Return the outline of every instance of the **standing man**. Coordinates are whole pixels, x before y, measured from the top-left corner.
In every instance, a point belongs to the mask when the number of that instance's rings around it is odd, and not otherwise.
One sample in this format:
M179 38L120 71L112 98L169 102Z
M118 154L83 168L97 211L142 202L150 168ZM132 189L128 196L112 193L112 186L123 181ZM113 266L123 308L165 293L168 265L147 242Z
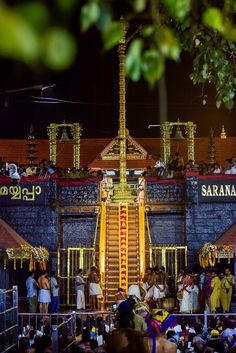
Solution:
M29 313L36 313L37 307L37 283L35 280L35 272L31 271L33 272L30 272L28 277L26 280L27 297Z
M50 279L51 293L52 297L51 298L51 313L56 313L58 312L59 302L59 289L56 272L54 271L53 271Z
M146 187L145 173L142 173L140 177L138 179L137 192L138 196L137 200L139 204L143 203L145 200L145 185Z
M230 310L230 308L232 296L234 284L234 277L231 273L230 268L225 268L225 276L222 278L221 283L221 293L220 297L221 299L221 304L223 312L229 312Z
M84 310L85 308L85 296L84 294L86 281L85 283L83 275L83 270L81 269L79 269L76 278L76 284L77 302L77 310Z
M210 304L211 312L214 313L220 308L220 296L221 286L221 282L215 271L212 271L211 290L210 300Z
M101 299L102 295L102 290L99 283L99 278L97 268L94 266L92 266L89 275L89 292L90 300L91 310L96 310L97 308L97 301L98 295Z
M49 304L51 301L50 289L50 285L47 272L45 271L44 271L38 280L39 292L38 300L39 304L39 309L40 313L48 313L48 308Z
M162 266L160 269L160 271L156 273L156 278L153 296L154 300L158 301L157 302L158 308L161 308L163 303L163 300L166 296L167 288L168 290L167 283L167 275L165 271L165 268Z

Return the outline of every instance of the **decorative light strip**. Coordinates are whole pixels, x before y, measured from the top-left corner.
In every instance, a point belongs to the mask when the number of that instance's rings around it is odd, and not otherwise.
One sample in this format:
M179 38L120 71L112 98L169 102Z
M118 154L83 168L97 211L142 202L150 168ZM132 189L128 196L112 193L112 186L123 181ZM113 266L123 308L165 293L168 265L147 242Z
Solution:
M106 206L104 202L102 202L101 205L101 209L100 228L100 232L99 251L99 268L101 279L101 286L104 287L105 283L106 255Z
M140 256L140 279L141 281L144 276L146 264L145 261L146 254L145 247L146 249L145 243L146 245L145 238L145 207L143 201L139 206L139 238Z
M119 266L120 264L119 269L120 273L119 277L120 281L120 287L127 291L128 287L128 250L127 252L128 246L128 204L127 202L125 203L119 203Z

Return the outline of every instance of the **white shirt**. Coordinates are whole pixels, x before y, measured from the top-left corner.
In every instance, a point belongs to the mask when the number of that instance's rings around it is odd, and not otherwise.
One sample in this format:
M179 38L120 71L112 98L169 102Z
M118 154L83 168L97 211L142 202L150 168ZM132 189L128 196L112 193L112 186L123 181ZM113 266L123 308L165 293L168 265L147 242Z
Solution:
M229 174L236 174L236 167L234 164L231 168L231 173Z

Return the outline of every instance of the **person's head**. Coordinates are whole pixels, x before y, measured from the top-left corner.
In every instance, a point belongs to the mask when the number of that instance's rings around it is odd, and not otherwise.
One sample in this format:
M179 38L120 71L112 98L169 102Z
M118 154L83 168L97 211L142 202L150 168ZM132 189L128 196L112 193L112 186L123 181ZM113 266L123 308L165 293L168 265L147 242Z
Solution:
M78 274L81 275L83 273L83 269L81 268L79 269L78 270Z
M82 340L84 343L89 342L90 342L90 333L88 329L84 329L82 333Z
M205 344L203 342L199 341L195 343L194 346L194 350L196 353L200 353L203 352L205 348Z
M34 278L35 276L35 272L34 271L30 271L29 273L29 277L30 276Z
M225 274L221 271L219 274L219 278L221 279L224 278Z
M118 288L118 292L124 292L124 289L120 287Z
M51 277L56 277L57 275L56 271L52 271L51 273Z
M217 276L217 274L216 270L212 270L212 273L211 274L213 278Z
M116 333L112 334L107 347L107 353L148 353L149 351L146 341L141 333L130 329L125 329L121 331Z
M160 271L165 272L165 268L166 267L162 266L160 267Z
M46 349L47 349L51 346L52 342L51 337L48 335L44 335L42 336L36 340L35 345L35 349L36 353L44 353Z
M42 271L41 275L47 278L48 276L48 275L47 271Z
M226 268L225 269L225 275L227 276L231 274L231 271L229 267L228 267Z
M159 270L158 266L155 266L153 269L154 272L158 272Z

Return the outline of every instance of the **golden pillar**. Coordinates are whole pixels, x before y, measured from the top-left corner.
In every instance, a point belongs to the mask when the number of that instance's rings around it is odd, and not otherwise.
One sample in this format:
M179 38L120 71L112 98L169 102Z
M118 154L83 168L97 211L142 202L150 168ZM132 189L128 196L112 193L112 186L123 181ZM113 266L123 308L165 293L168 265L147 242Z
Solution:
M171 152L170 139L171 134L172 130L173 127L171 123L167 122L163 122L165 123L161 124L161 145L162 157L165 164L168 163Z
M53 124L49 124L51 125L47 127L47 131L49 138L49 149L50 161L52 161L55 166L56 162L56 157L57 139L58 128L57 124L52 123Z
M195 160L194 151L194 137L196 130L196 124L193 124L195 123L188 121L185 125L185 130L187 135L188 149L188 160Z
M77 169L81 168L80 167L80 139L82 128L81 130L80 124L76 123L72 125L71 126L71 131L73 139L73 167L75 167Z
M126 127L126 96L125 73L125 62L126 40L126 34L128 26L123 17L122 17L120 21L122 28L122 35L119 44L118 52L119 54L119 127L118 136L120 144L120 182L114 199L121 200L132 198L127 182L126 169L127 171L126 164L126 139L128 133Z

